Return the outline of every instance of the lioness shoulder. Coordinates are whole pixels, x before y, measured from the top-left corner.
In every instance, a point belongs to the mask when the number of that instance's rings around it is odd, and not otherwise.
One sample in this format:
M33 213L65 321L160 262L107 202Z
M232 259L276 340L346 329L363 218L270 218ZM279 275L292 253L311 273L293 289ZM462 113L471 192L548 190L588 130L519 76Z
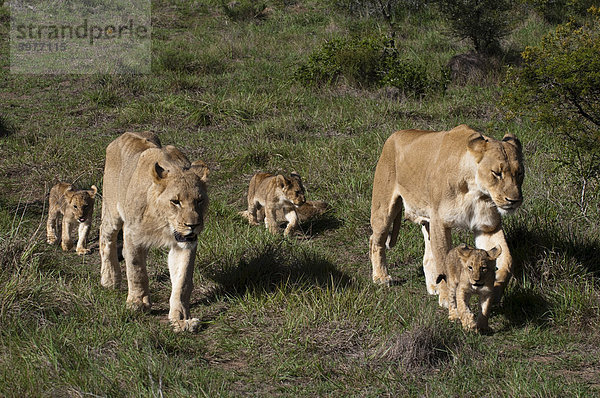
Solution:
M78 227L78 239L76 249L78 255L88 254L90 250L86 248L88 234L91 225L96 192L98 188L93 184L89 190L76 190L71 183L59 182L51 188L49 196L49 210L47 224L47 243L54 244L58 241L57 234L57 227L58 217L62 215L62 221L61 246L64 251L70 250L73 246L71 234L77 225Z

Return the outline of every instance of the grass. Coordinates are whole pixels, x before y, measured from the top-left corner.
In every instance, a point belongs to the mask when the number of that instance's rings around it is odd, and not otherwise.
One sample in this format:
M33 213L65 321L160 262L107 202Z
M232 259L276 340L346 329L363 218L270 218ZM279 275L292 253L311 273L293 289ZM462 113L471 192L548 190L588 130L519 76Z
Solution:
M583 216L576 202L577 192L554 160L562 145L529 121L506 120L497 105L500 87L492 77L482 84L450 85L447 90L418 97L391 96L385 89L360 89L343 82L333 86L304 87L293 80L295 70L324 40L375 31L386 34L389 25L375 17L361 18L315 1L270 1L254 15L248 1L238 7L219 1L181 2L153 1L153 73L139 76L42 76L9 74L7 57L0 57L0 333L0 396L491 396L587 396L599 394L600 305L597 210ZM373 170L385 138L400 128L448 129L464 122L496 138L511 130L522 140L527 168L522 208L504 222L515 265L515 277L490 320L493 336L466 334L426 293L421 265L422 237L418 226L403 224L397 247L389 252L390 272L401 280L400 285L385 289L371 284L368 251L370 200ZM46 195L55 179L101 187L105 146L122 132L149 129L159 133L163 143L176 145L193 160L202 159L211 167L209 220L199 242L191 312L203 322L198 334L173 334L167 321L170 286L164 249L150 250L149 272L153 309L149 314L132 313L125 308L126 290L111 291L100 288L98 247L99 200L91 234L92 255L82 258L45 243ZM244 208L248 180L256 170L298 172L303 176L309 199L328 201L333 209L326 216L303 225L304 239L283 239L244 222L236 213ZM398 28L396 40L408 57L438 73L451 56L469 51L467 44L447 37L445 23L437 13L428 11L421 16L412 13ZM513 52L535 42L548 27L540 18L528 16L506 41ZM8 55L8 31L0 26L0 53ZM471 241L471 235L457 231L453 242Z

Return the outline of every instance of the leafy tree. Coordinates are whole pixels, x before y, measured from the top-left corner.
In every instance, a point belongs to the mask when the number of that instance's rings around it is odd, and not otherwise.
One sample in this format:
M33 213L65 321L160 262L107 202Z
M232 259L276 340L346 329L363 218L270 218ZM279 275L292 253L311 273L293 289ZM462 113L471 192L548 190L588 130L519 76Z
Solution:
M524 63L522 67L509 69L505 83L506 88L503 98L503 103L512 114L518 116L529 116L562 138L563 144L559 159L574 179L580 190L578 204L585 216L588 201L586 196L598 194L600 169L600 9L591 7L590 11L592 18L585 23L580 25L572 21L557 27L555 31L545 36L539 45L526 48L522 55Z
M512 5L512 1L508 0L438 0L442 13L447 16L450 22L452 32L458 37L462 39L469 39L473 44L476 52L486 54L495 54L501 51L500 40L510 32L511 19L510 12Z

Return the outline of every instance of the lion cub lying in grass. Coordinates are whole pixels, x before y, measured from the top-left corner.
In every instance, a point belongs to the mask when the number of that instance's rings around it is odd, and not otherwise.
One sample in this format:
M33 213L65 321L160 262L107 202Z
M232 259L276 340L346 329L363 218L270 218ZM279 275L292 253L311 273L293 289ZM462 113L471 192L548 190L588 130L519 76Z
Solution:
M89 230L91 225L95 196L97 192L97 187L93 184L90 190L75 190L71 184L60 182L51 188L49 199L49 212L47 224L47 242L54 245L58 240L56 235L57 219L59 214L62 215L62 227L61 246L64 251L68 251L74 246L70 236L72 231L78 223L78 239L76 250L78 255L90 254L90 250L85 247Z
M447 284L440 284L440 294L439 299L440 305L448 304L450 320L460 319L463 328L470 330L487 331L489 314L492 301L496 266L495 262L502 250L499 246L487 251L470 247L463 244L450 250L445 261L446 275L438 276L437 284L446 279ZM474 293L480 297L479 303L480 311L476 321L474 316L469 307L469 300Z
M294 232L298 225L298 215L296 209L305 203L305 190L302 183L301 177L296 173L292 172L290 178L283 175L276 175L259 172L254 175L251 179L248 192L248 211L240 213L249 220L250 224L257 225L264 221L266 228L272 233L277 234L279 231L279 225L277 221L277 212L282 210L284 219L288 222L283 235L288 236Z

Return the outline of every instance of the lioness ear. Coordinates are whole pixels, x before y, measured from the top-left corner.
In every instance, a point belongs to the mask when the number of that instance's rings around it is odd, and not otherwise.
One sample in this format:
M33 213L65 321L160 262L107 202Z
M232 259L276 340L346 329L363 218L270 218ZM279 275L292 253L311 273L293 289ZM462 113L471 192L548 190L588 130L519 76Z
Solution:
M302 180L300 175L295 171L294 170L291 174L291 177L297 179L300 184L302 184Z
M164 169L156 162L152 170L152 173L155 183L160 183L162 179L166 178L167 174L168 176L168 171Z
M499 257L502 252L502 248L499 246L497 246L487 251L488 256L490 260L495 260Z
M511 133L507 133L503 138L502 141L505 142L509 143L513 145L517 148L518 152L522 150L522 146L521 143L515 135Z
M475 134L471 136L467 145L470 152L475 156L476 162L479 162L483 156L484 151L487 149L487 145L488 141L480 134Z
M278 186L282 189L285 187L286 183L285 177L282 175L277 175L276 180Z
M194 162L193 162L191 166L191 170L204 182L208 182L208 175L210 174L210 170L206 164L203 161L199 160Z
M97 192L97 187L94 185L93 184L88 192L91 192L90 195L91 198L94 198Z

